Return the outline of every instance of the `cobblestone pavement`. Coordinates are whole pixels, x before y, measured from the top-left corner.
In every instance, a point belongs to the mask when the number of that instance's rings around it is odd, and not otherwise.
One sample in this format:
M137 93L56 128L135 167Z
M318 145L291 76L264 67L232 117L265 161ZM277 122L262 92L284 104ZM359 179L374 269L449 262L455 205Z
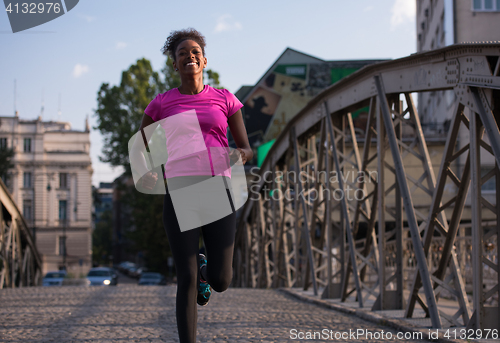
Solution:
M43 287L0 290L0 342L178 342L175 315L175 286L150 286L122 285L117 287ZM397 342L395 330L377 326L363 320L301 301L275 290L247 289L230 289L223 293L215 293L207 307L198 307L198 342L294 342L305 341L316 342L323 341L350 342L388 342L387 336L390 332L394 336L392 341ZM332 334L364 329L379 335L384 331L384 339L368 339L362 336L359 340L349 339L320 339L312 340L290 339L309 332L320 331L324 329L331 330ZM403 342L423 342L416 339Z

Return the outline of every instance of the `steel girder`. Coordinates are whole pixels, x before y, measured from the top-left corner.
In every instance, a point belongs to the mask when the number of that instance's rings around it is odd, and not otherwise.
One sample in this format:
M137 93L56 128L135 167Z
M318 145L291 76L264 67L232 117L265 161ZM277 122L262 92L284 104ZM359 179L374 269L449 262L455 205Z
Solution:
M403 309L407 317L415 317L416 305L430 318L432 327L467 325L472 328L500 328L500 313L498 302L500 280L498 248L500 229L496 214L500 212L500 134L498 126L500 111L500 43L478 43L456 45L366 67L331 86L311 101L288 124L269 152L250 190L250 195L240 217L235 256L240 256L234 284L243 287L311 287L323 297L357 301L360 307L371 306L372 310ZM450 124L439 171L436 178L418 114L411 93L453 89L455 96L455 112ZM472 306L466 292L464 276L468 273L469 264L464 256L466 249L462 232L467 224L471 231L472 241L470 249L473 291ZM369 105L369 111L363 136L356 133L350 112ZM453 315L445 314L438 304L444 292L456 300L458 311ZM493 177L496 181L495 205L483 196L481 186ZM481 160L489 153L497 164L485 173ZM354 180L329 177L334 172L341 177L351 172L368 176ZM468 191L471 205L471 224L463 220ZM457 188L451 200L444 196L445 187L450 184ZM457 144L460 130L470 132L465 143ZM454 171L452 167L459 158L465 161L462 171ZM357 198L348 198L349 191L364 195ZM410 158L419 162L410 166L404 163Z
M16 287L37 286L41 284L42 277L41 260L28 227L25 221L4 184L0 179L0 289L7 287Z

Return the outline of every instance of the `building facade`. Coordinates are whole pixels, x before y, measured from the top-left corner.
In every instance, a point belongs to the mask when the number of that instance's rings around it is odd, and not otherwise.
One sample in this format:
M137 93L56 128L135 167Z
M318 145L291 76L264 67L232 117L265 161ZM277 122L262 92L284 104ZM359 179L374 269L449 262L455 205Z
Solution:
M85 131L72 130L69 122L42 121L41 117L35 120L22 120L17 114L13 117L0 117L0 140L6 142L8 148L14 148L15 154L12 162L15 166L9 173L7 185L16 203L32 230L36 245L43 262L43 272L65 269L75 277L84 276L92 265L91 256L92 243L91 238L91 177L93 173L90 156L90 131L87 121Z
M417 0L416 22L417 26L417 53L459 43L490 41L500 41L500 1L496 0ZM419 96L418 105L424 132L430 134L447 132L446 128L453 115L455 96L454 90L423 93Z
M417 0L416 22L417 26L417 52L421 52L435 49L454 44L500 40L500 0ZM455 110L456 96L454 89L428 92L419 94L418 103L418 109L424 134L428 137L441 136L445 137ZM496 203L494 177L486 182L482 188L483 194L492 204ZM483 176L494 166L495 162L493 156L486 154L482 162L481 172ZM468 130L461 130L458 136L458 148L463 147L468 140ZM467 157L463 155L458 160L458 165L454 166L456 172L461 174ZM493 72L496 62L488 60L488 65L478 62L475 68L489 68ZM464 114L470 119L469 107L465 107ZM471 206L470 193L466 205ZM489 143L488 137L484 136L484 140Z
M361 60L327 61L298 51L288 47L253 86L247 85L242 86L235 94L244 105L242 110L250 145L255 149L254 158L250 163L260 165L272 144L287 124L309 101L326 88L343 78L367 65L384 61L385 60ZM229 144L234 147L234 143L230 135ZM358 117L362 111L354 113L353 117Z

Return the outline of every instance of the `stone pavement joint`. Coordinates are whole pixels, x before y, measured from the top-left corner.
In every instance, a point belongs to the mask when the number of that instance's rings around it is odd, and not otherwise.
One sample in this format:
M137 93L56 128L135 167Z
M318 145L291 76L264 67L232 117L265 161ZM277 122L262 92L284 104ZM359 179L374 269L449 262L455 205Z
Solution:
M120 285L116 287L37 287L0 290L0 342L178 342L175 312L175 302L176 286L152 286ZM291 331L309 333L320 332L324 329L340 332L363 329L373 332L392 332L395 336L397 329L379 326L392 323L380 320L375 324L357 316L347 315L357 311L336 311L306 299L298 300L291 292L266 289L229 288L225 293L214 293L207 307L198 307L198 342L227 342L236 343L259 342L324 342L324 339L309 340L293 339ZM355 342L387 342L388 340L376 340L363 337ZM404 340L404 342L422 342L422 340ZM332 339L327 341L345 341Z

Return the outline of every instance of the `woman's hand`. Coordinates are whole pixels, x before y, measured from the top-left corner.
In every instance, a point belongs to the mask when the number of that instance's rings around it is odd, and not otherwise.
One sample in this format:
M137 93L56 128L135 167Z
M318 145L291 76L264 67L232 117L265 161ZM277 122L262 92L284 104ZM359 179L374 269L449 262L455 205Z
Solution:
M238 149L236 149L240 152L242 159L244 165L248 160L252 160L253 156L253 152L250 146L243 119L241 109L236 112L236 113L229 117L228 122L230 131Z
M237 149L240 153L243 165L244 164L247 162L248 158L248 157L253 155L253 152L249 149L237 148Z
M139 180L140 184L146 189L152 190L156 183L158 179L158 176L156 172L148 172Z

